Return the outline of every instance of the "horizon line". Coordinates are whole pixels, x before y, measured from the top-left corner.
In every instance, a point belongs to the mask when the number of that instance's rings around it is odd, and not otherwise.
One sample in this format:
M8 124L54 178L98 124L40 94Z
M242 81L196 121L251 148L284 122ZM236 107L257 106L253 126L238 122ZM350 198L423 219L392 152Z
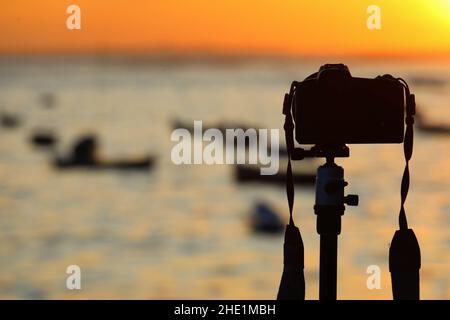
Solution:
M396 52L377 52L333 53L326 54L316 53L307 53L303 54L295 53L269 52L238 52L231 51L223 52L208 50L188 50L184 51L166 50L117 50L113 51L107 50L81 50L77 51L69 50L55 50L49 51L43 50L41 51L20 51L0 52L0 58L37 58L54 57L61 58L65 57L76 58L82 58L99 57L111 59L130 58L141 60L168 61L190 61L194 62L207 61L228 61L251 60L263 61L267 60L276 61L294 61L324 59L342 59L382 61L390 60L415 61L425 61L429 60L450 61L450 52L441 52L437 53L427 52L412 54Z

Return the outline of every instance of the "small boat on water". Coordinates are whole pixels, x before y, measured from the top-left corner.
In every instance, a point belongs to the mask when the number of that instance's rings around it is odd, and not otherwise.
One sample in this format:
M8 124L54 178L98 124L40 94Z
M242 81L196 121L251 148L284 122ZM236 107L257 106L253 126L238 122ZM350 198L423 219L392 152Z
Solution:
M431 124L427 123L425 124L419 124L417 128L423 132L424 132L432 134L446 135L450 134L450 125L440 124Z
M75 145L71 156L67 157L58 157L54 159L53 164L57 169L89 169L102 170L106 169L119 170L147 170L154 166L156 158L153 156L148 156L139 158L131 159L105 160L100 159L97 155L97 144L95 136L85 136L77 141Z
M80 168L100 170L106 169L123 170L148 170L154 165L155 161L155 157L147 157L132 159L120 160L106 161L84 162L74 161L73 159L57 158L54 162L54 166L60 169L73 169Z
M46 130L39 130L34 132L33 132L29 140L32 145L39 147L52 147L56 145L58 140L56 136L51 132Z
M12 113L7 113L5 112L0 114L0 126L6 128L11 129L15 128L19 126L21 122L19 117L16 115Z
M413 85L420 86L439 87L444 87L447 83L446 79L441 78L425 77L419 76L414 77L410 78L410 80Z
M422 112L417 111L416 109L416 116L415 114L416 124L417 128L421 131L427 133L439 135L446 135L450 134L450 124L432 123L426 119Z
M286 166L283 162L279 168L278 172L274 175L261 175L261 165L235 165L235 177L238 183L250 183L273 184L285 185L286 181ZM319 165L316 159L305 159L301 161L296 161L293 165L293 175L294 183L297 184L313 185L315 183L316 171Z
M250 219L250 226L253 231L260 233L281 233L284 229L284 224L282 220L276 212L267 204L263 202L258 202L253 209Z
M39 98L41 106L48 109L53 108L57 103L57 99L55 94L50 92L45 92L41 94Z

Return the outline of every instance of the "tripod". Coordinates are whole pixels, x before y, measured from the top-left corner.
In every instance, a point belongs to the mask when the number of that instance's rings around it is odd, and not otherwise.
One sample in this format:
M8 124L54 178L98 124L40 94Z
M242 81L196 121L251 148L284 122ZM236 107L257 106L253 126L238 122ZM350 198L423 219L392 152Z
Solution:
M341 146L315 146L310 150L306 150L299 148L295 148L293 154L293 160L300 160L307 157L322 157L326 158L326 163L318 168L316 179L316 190L314 211L317 216L316 230L320 236L320 255L319 300L336 300L337 294L337 252L338 236L341 231L341 217L344 213L345 209L345 204L353 206L358 206L358 195L350 195L344 196L344 189L348 184L344 179L344 169L334 162L335 157L349 157L349 150L347 146L343 145Z

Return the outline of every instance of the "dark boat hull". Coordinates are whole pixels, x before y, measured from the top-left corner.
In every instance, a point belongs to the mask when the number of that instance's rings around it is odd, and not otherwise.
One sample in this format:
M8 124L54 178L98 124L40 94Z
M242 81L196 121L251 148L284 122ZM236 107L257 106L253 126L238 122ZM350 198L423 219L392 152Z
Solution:
M286 173L284 172L273 175L261 175L259 167L251 167L243 165L235 165L235 176L237 181L241 183L247 183L254 182L258 183L281 184L286 184ZM295 173L294 171L293 175L295 184L315 184L315 173Z
M450 133L450 125L443 125L423 124L419 124L418 127L419 130L426 133L441 135L449 135Z
M154 166L155 161L155 157L147 157L147 158L132 160L105 161L100 161L93 163L84 163L76 162L70 159L65 159L61 158L54 160L54 166L58 169L81 169L104 170L147 170Z
M37 133L39 134L34 134L30 139L31 144L35 146L42 147L53 147L57 142L57 141L56 137L50 134L45 134Z

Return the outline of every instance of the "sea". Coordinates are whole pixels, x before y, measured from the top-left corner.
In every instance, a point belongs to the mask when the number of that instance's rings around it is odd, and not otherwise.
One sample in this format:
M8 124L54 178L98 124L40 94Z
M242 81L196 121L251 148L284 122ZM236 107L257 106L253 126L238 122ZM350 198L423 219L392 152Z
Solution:
M283 268L283 232L271 234L253 232L250 222L256 203L266 203L287 224L288 208L284 185L237 181L235 165L175 165L170 159L174 143L170 138L177 120L192 125L195 119L211 126L232 123L278 130L283 138L282 101L293 80L302 80L325 63L342 62L347 64L353 76L372 78L386 73L406 79L416 97L417 108L430 124L450 127L450 64L432 61L349 59L345 61L329 61L325 59L193 59L146 59L130 57L39 56L41 57L0 57L0 113L17 119L16 125L0 127L0 299L275 299ZM346 208L338 244L338 299L392 299L388 257L390 242L398 225L400 186L404 166L403 145L373 145L349 145L351 157L336 160L345 170L346 193L359 195L359 206ZM421 299L450 299L450 132L438 134L415 129L414 156L410 163L411 183L406 205L409 226L413 228L421 247ZM297 185L295 191L294 218L302 233L305 250L306 299L317 299L319 284L319 236L316 231L313 185ZM51 164L56 157L70 154L74 141L87 134L97 136L99 156L103 159L130 159L147 155L155 156L155 166L141 171L58 169ZM30 142L34 132L52 132L58 141L52 148L37 147ZM81 290L68 290L68 269L72 264L81 267ZM368 285L374 265L378 267L379 285L376 289Z

